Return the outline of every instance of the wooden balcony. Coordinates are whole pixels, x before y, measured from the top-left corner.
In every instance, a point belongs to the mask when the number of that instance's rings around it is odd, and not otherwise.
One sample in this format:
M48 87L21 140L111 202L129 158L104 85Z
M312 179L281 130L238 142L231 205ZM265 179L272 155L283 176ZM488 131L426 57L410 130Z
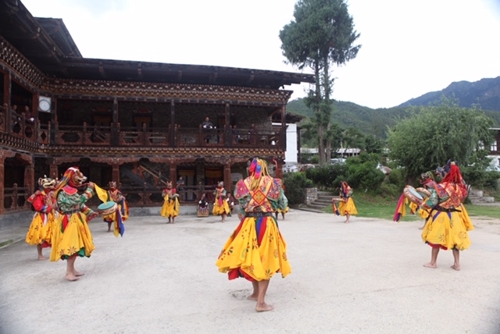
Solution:
M113 123L109 126L91 126L84 122L81 126L53 124L49 123L43 124L36 120L32 121L26 119L24 114L11 114L9 120L5 109L0 107L0 131L16 137L20 137L30 141L36 142L46 147L55 146L106 147L210 147L283 148L279 145L284 144L281 128L274 128L270 131L260 130L256 127L250 128L219 128L206 131L200 127L182 127L178 125L165 127L148 127L144 125L140 128L134 127L121 127L119 123Z

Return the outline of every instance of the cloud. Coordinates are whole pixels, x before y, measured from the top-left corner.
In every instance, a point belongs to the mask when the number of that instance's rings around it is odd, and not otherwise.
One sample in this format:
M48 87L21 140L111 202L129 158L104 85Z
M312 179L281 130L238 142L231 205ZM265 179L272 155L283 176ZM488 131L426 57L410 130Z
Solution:
M252 1L216 0L155 1L151 0L92 0L88 1L66 0L23 0L24 4L34 16L62 18L84 57L237 67L294 72L299 72L294 66L285 64L278 32L292 20L295 0L256 0ZM468 0L348 0L349 10L354 20L355 28L361 35L358 42L363 45L356 59L333 71L332 75L336 78L332 97L337 100L348 101L373 108L394 106L431 91L441 90L455 81L473 81L500 75L500 48L496 46L500 29L500 5L495 0L479 0L472 2ZM305 96L308 85L294 85L286 88L295 90L292 99Z

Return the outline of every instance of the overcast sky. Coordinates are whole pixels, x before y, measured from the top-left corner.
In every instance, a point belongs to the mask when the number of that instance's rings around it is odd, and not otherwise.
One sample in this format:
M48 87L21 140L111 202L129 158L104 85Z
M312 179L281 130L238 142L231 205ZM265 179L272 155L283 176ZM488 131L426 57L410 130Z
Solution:
M59 18L63 20L83 56L87 58L97 58L236 67L293 72L300 72L295 66L285 64L278 32L292 20L295 0L42 0L21 0L33 16ZM500 0L348 0L349 11L354 20L356 31L361 35L358 41L362 46L356 58L340 68L334 68L335 81L333 99L347 101L372 108L390 108L431 91L438 91L457 81L473 81L500 76ZM308 86L292 85L284 88L295 90L292 99L303 97Z

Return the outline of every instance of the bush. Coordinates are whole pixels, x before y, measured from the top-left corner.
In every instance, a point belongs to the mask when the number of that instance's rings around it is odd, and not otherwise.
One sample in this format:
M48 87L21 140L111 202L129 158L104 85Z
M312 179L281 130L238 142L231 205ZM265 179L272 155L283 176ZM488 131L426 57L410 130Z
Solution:
M405 170L401 169L394 168L388 176L385 183L392 185L395 185L398 189L403 190L406 184L405 179Z
M306 170L306 177L312 181L316 185L320 188L325 189L330 189L334 187L339 179L343 179L347 173L347 166L344 164L325 164L327 165L322 165L315 168Z
M403 192L404 186L402 187L399 186L391 183L385 182L380 185L380 187L374 192L378 195L379 195L384 198L398 198Z
M362 153L359 157L353 158L347 160L348 170L348 176L347 181L352 188L358 188L362 190L378 190L385 177L384 173L377 169L378 161L377 162L378 156L374 154L366 154Z
M290 205L295 205L305 203L306 199L306 188L310 188L313 186L313 182L307 178L304 173L285 173L284 176L285 194L287 198Z

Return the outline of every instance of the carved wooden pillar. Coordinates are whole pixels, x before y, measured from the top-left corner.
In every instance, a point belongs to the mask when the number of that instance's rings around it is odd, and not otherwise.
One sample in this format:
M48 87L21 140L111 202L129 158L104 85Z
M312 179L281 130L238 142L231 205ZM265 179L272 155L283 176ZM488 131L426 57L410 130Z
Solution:
M6 116L6 132L10 134L12 133L12 129L13 123L12 125L11 108L11 92L12 88L11 81L11 75L10 71L6 73L5 72L4 79L4 101L7 105ZM2 208L3 210L3 205Z
M34 192L34 166L30 164L30 165L25 166L24 173L24 188L25 186L30 194Z
M171 102L170 119L169 138L170 147L174 147L176 146L175 139L175 104L173 100Z
M176 179L177 181L176 173L177 175L177 165L173 163L170 163L169 168L170 166L170 175L169 177L171 182L173 182L173 187L176 188L177 188Z
M281 109L281 136L280 140L281 144L279 146L282 150L286 151L286 108L284 105Z
M275 178L279 178L282 179L283 177L283 163L282 159L278 159L276 160L275 173Z
M4 72L3 81L3 98L2 105L6 103L9 108L10 106L10 101L11 95L10 97L11 90L10 79L10 72Z
M58 173L58 166L54 159L50 164L49 167L49 177L54 178L52 179L57 179L59 178Z
M119 133L118 129L119 111L119 107L117 98L114 98L113 103L112 118L112 122L111 127L112 125L111 132L111 143L114 145L119 145Z
M4 164L5 160L5 156L4 156L0 154L0 214L4 212L4 205L5 181L5 166Z
M225 106L225 127L224 131L225 141L225 146L228 147L232 146L232 137L230 119L230 105L228 102Z
M226 163L224 166L224 185L227 192L232 193L232 189L231 172L231 165L230 163Z
M112 163L112 181L115 181L118 187L119 185L120 187L120 175L119 164L114 163L113 165Z

